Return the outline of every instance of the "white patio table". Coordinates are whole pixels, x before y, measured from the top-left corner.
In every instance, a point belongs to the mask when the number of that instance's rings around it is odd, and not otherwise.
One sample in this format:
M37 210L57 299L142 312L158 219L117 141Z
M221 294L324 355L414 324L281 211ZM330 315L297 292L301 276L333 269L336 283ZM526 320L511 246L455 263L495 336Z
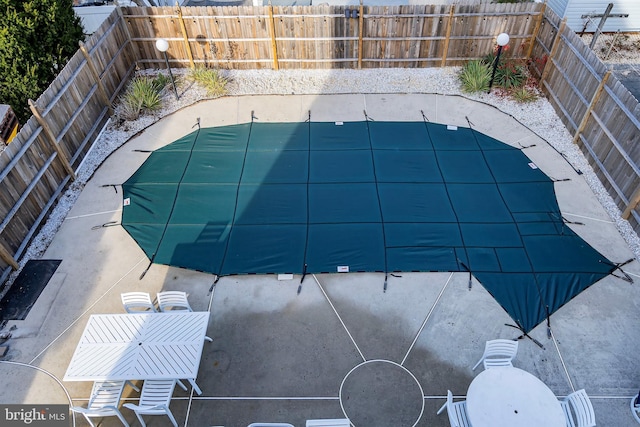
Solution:
M63 379L67 381L128 380L166 379L187 379L192 385L197 394L203 394L195 382L199 368L210 312L171 312L165 313L96 314L90 317Z
M559 401L553 393L543 382L533 375L521 369L508 367L493 367L482 372L472 381L467 393L467 410L469 418L473 427L566 427L565 417Z

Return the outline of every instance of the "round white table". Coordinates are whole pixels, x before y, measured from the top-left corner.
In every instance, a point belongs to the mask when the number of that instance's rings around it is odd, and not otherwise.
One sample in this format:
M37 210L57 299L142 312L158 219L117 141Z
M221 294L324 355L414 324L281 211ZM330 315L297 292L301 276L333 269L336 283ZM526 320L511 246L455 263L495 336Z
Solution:
M533 375L518 368L502 367L495 367L483 371L472 381L467 393L467 410L469 418L473 427L565 427L566 423L563 411L558 400L551 390L541 381Z

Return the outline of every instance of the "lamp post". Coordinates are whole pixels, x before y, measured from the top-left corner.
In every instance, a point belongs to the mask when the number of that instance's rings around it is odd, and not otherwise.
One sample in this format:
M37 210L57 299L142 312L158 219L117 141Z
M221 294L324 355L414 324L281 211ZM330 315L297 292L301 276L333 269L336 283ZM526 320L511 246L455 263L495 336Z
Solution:
M172 73L169 64L167 55L167 51L169 46L167 39L158 39L156 42L156 47L159 51L163 53L166 65L174 91L175 96L177 101L179 98L178 94Z
M497 37L496 41L498 45L498 48L495 60L493 66L493 68L488 90L487 93L490 93L493 82L495 77L496 71L501 53L503 47L509 43L509 35L505 33L500 33Z

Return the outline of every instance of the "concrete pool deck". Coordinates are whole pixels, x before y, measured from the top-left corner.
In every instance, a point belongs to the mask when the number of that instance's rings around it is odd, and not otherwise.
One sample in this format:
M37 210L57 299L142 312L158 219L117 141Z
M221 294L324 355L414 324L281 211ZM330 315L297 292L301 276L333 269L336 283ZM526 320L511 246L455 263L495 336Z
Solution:
M448 426L447 415L435 415L449 391L462 398L479 370L470 370L482 353L486 339L519 337L510 317L474 278L472 290L468 290L468 273L406 273L390 276L387 291L383 292L383 273L307 275L298 294L299 276L280 282L276 276L228 276L215 283L213 275L153 264L142 279L138 279L150 261L121 226L92 228L121 219L121 189L102 185L123 183L149 155L135 150L154 150L190 133L198 117L203 128L251 121L252 111L257 121L305 121L310 114L313 121L363 121L363 110L374 120L422 121L424 115L432 122L468 127L467 116L477 130L515 147L535 145L523 151L552 179L570 178L554 185L563 216L585 225L569 225L576 233L613 262L623 262L634 256L581 175L542 139L513 118L488 105L456 96L368 94L229 97L195 104L160 120L112 154L87 184L43 258L63 261L26 320L10 322L7 327L15 326L8 353L0 367L4 386L0 391L0 403L67 404L66 388L75 405L85 405L92 383L61 381L90 314L123 312L119 293L129 291L186 290L194 310L211 310L208 333L215 341L205 344L197 382L204 392L200 397L177 389L170 407L181 426L246 426L253 422L288 422L299 427L308 419L350 417L356 427L397 426ZM552 337L548 339L546 325L540 325L529 334L544 346L523 338L514 365L538 376L559 398L584 387L591 398L599 426L636 426L628 405L640 386L640 373L636 367L640 344L635 321L640 315L639 287L609 275L573 299L550 317ZM636 279L640 278L640 265L635 260L623 268ZM149 426L171 425L167 417L146 417ZM132 425L138 425L132 412L123 407L122 412ZM102 426L121 425L115 416L102 420ZM135 400L138 394L126 388L125 397ZM22 364L32 365L53 375L59 382L45 373ZM77 425L87 425L83 417L76 417Z

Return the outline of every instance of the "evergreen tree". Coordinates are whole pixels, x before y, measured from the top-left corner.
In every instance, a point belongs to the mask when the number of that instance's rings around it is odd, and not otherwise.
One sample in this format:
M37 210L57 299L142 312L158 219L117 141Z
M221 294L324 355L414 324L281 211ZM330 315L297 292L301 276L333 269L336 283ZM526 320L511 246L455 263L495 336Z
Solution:
M84 39L82 26L72 7L72 0L0 0L0 103L9 104L23 125L31 115L28 105L28 99L37 99L77 50L79 41Z

